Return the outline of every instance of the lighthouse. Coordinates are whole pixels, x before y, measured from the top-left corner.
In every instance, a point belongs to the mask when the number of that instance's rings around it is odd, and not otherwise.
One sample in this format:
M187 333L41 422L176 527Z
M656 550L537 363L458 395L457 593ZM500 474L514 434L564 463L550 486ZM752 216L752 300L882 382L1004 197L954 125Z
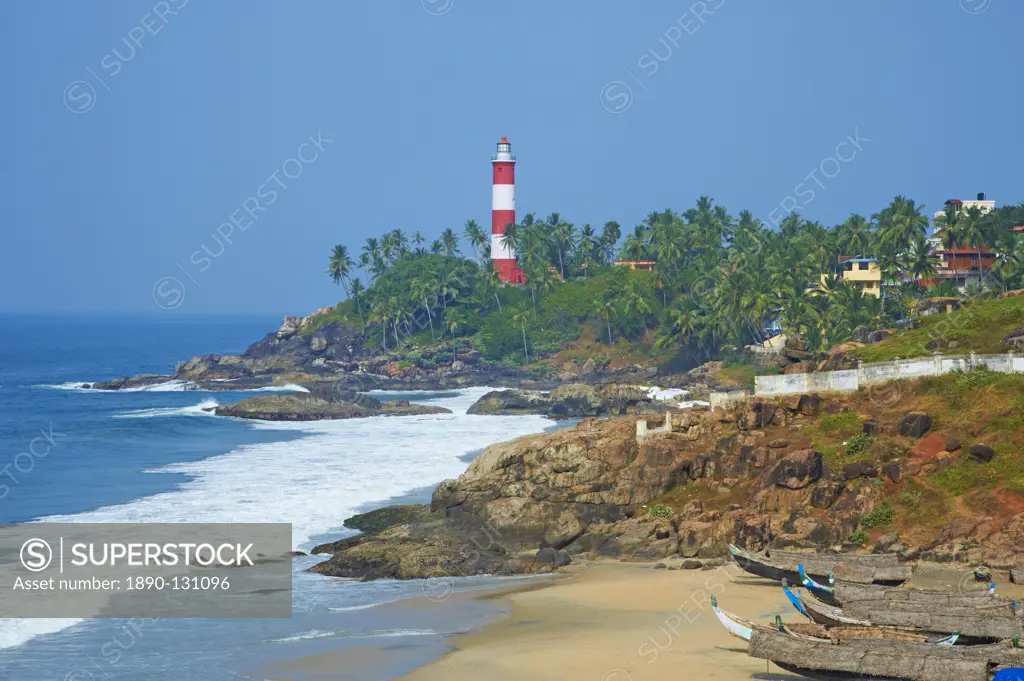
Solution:
M511 153L511 147L506 137L502 137L497 146L497 153L492 156L492 223L491 256L494 270L498 272L499 279L504 283L519 284L524 283L525 276L517 264L514 251L505 245L502 240L506 225L515 223L514 171L516 159Z

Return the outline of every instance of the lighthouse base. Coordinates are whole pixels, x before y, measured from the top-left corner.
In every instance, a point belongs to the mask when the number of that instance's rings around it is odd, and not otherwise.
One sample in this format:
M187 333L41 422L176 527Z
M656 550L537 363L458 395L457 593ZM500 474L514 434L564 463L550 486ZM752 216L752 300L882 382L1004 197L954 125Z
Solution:
M498 277L503 283L512 284L523 284L526 280L525 275L519 267L515 259L494 259L492 263L494 270L498 273Z

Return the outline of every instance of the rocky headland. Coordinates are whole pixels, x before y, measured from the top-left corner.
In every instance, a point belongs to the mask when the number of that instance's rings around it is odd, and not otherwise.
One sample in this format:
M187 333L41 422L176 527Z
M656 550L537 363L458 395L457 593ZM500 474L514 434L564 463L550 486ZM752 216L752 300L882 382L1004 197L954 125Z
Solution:
M996 487L969 498L940 496L934 488L934 474L950 466L983 467L992 465L950 435L959 431L932 432L931 417L915 411L893 410L860 393L839 399L811 395L775 400L750 399L733 408L691 409L672 413L671 432L654 433L638 441L636 416L584 421L572 428L492 445L456 480L445 481L435 489L430 505L357 536L317 548L316 552L334 554L313 571L342 577L399 578L548 571L577 557L635 560L693 559L716 560L725 556L728 543L759 550L770 542L777 547L865 549L898 553L903 559L956 560L1007 568L1018 565L1024 542L1024 503L1018 495ZM835 452L827 434L836 422L855 429L863 449Z
M339 386L352 391L387 390L441 390L480 386L512 387L547 391L567 383L649 383L660 374L657 365L630 365L611 368L607 360L565 361L558 365L556 373L532 373L487 360L467 342L460 343L453 354L450 344L439 343L436 347L406 348L399 352L369 343L367 334L354 326L337 321L317 322L318 316L331 312L329 307L306 317L286 317L281 327L251 345L242 354L200 355L179 363L171 374L143 374L94 383L83 383L81 387L98 390L119 390L142 389L171 381L180 381L183 389L227 391L273 388L289 384L327 384L330 391ZM679 388L681 383L693 383L684 377L659 377L658 384ZM697 389L706 392L707 386L699 385Z

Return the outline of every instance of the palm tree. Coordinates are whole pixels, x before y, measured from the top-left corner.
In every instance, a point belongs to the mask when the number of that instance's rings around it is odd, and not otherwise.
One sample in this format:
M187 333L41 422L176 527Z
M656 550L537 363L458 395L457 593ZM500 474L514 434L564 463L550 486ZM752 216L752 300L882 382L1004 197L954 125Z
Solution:
M941 229L940 236L942 246L952 260L954 275L954 286L958 286L957 256L955 250L963 244L963 233L960 221L960 214L952 204L948 204L943 215L935 220Z
M503 311L501 301L499 295L499 290L502 283L498 271L491 267L485 267L480 270L478 276L481 284L485 291L492 293L496 301L498 307L499 313Z
M938 259L932 252L931 245L924 235L918 235L914 240L908 252L906 260L907 271L915 280L930 279L935 276Z
M612 340L611 321L615 315L616 311L614 300L610 296L606 296L597 300L594 307L594 311L598 313L605 321L608 335L608 345L612 346Z
M513 223L507 223L504 228L503 233L499 238L499 241L502 247L511 253L515 253L517 249L519 233L520 227Z
M380 258L380 245L378 239L371 237L366 239L362 250L361 261L365 256L367 263L372 263Z
M962 235L966 244L975 246L977 254L978 280L980 285L984 285L984 276L981 253L983 244L986 240L988 235L981 210L976 206L971 206L964 210L961 218L962 228Z
M347 282L351 275L354 264L352 260L349 256L347 246L339 244L334 247L329 260L329 266L328 273L336 285L342 285L348 296L348 291Z
M471 219L465 223L463 233L472 248L477 252L478 259L481 255L483 247L487 242L487 236L482 228L476 221Z
M922 212L924 205L918 205L912 200L900 195L895 197L889 205L875 216L878 226L879 245L898 255L903 254L913 241L917 234L926 234L928 229L928 218Z
M441 241L443 245L443 251L446 256L451 256L458 252L458 237L451 228L446 228L441 235Z
M360 318L361 324L364 329L366 325L361 307L361 300L365 290L360 279L356 278L349 283L349 296L355 303Z
M441 254L444 248L443 243L438 239L434 239L430 244L429 249L431 253L436 255Z
M601 264L606 264L610 263L616 249L616 246L621 236L621 228L618 222L614 221L608 221L604 225L599 243L598 253L600 257Z
M412 280L411 285L411 295L417 300L422 301L422 305L428 317L428 321L431 333L432 342L436 342L432 320L432 314L430 306L428 303L428 296L433 294L436 288L435 283L427 278L429 272L427 276L419 277Z
M407 236L400 228L395 228L389 233L392 237L392 241L394 252L396 259L404 254L408 251L408 246L409 240Z
M587 223L582 226L580 237L577 243L577 250L580 256L579 258L584 274L585 279L588 273L588 266L596 250L598 243L596 235L590 224Z
M457 359L456 352L457 348L456 335L456 330L465 323L461 312L457 308L453 308L446 311L445 316L445 321L451 333L452 339L453 365Z
M529 363L529 358L526 331L526 325L530 318L529 312L526 310L519 310L514 313L512 319L513 325L518 325L521 327L524 346L524 354L526 358L526 363Z
M415 251L418 255L424 253L423 246L425 239L420 231L415 231L412 236L412 240L416 245Z
M460 275L457 271L453 270L442 275L437 282L444 311L447 310L447 301L450 296L453 301L461 294L461 290L464 285Z
M639 314L644 330L644 339L646 340L649 330L647 326L646 314L651 312L651 308L638 281L632 280L626 293L626 303L627 307L634 310Z

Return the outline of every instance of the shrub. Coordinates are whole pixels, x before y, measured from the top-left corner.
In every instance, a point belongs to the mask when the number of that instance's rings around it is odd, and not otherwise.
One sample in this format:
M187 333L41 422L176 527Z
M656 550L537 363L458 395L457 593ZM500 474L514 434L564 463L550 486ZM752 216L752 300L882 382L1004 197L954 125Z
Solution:
M674 512L672 508L664 504L658 503L648 505L648 515L654 517L666 518L672 516Z
M898 503L912 509L916 509L920 507L923 501L923 494L918 490L914 489L912 490L907 490L899 494L897 498Z
M858 529L850 534L847 539L848 543L852 544L858 547L862 547L867 541L867 535L865 531L861 529Z
M858 456L866 451L874 441L874 437L872 437L862 433L848 440L846 446L846 454L850 456Z
M894 512L888 501L884 501L882 504L867 514L863 515L860 520L861 526L866 529L878 527L883 527L888 525L893 521Z

